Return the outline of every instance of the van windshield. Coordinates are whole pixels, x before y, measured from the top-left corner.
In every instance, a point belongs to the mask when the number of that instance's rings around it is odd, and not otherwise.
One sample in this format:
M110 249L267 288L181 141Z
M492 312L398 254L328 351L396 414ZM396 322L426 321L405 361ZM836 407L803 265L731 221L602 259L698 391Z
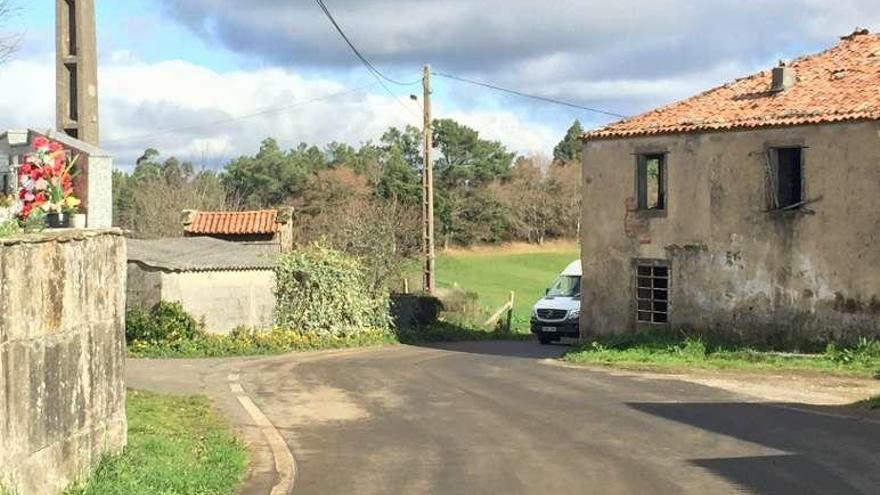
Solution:
M576 297L580 295L581 276L560 276L546 294L549 297Z

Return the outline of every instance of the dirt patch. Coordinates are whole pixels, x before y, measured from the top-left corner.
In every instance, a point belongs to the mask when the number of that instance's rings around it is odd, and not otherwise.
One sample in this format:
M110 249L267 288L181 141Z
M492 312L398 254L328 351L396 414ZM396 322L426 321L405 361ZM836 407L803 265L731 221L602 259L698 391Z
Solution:
M487 245L473 246L465 248L453 247L447 249L442 252L444 255L461 256L490 254L509 255L562 252L567 252L580 249L577 242L569 240L556 240L552 241L548 241L540 245L518 242L499 245Z
M801 404L820 406L837 406L848 405L872 396L880 395L880 380L861 378L836 376L813 372L803 372L799 371L755 373L724 370L698 370L683 372L679 371L668 373L613 369L608 367L576 365L548 359L545 363L550 365L599 371L617 376L630 376L642 378L667 380L671 378L721 389L763 401Z

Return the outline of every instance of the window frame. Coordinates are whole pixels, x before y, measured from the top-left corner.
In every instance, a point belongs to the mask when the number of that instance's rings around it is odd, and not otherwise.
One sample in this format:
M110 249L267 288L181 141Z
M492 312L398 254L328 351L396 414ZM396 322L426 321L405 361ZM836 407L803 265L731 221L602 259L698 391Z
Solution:
M635 258L632 261L632 309L631 314L637 327L666 327L670 325L672 304L671 297L673 282L671 262L665 259ZM651 275L646 278L651 278L651 288L640 288L639 279L647 276L640 274L640 268L651 268ZM665 279L667 284L665 288L654 287L654 279ZM654 275L656 268L666 268L666 277ZM640 290L651 290L651 298L640 298ZM666 303L666 311L656 311L654 303ZM656 290L665 291L666 299L655 299ZM641 308L639 302L648 302L651 306L650 312ZM651 313L651 321L641 320L640 313ZM656 314L661 314L665 316L665 321L656 321Z
M668 151L662 150L640 150L635 153L635 195L636 210L639 215L645 217L662 217L666 216L669 206L668 182L669 168ZM648 161L655 158L659 158L660 168L658 182L658 201L661 205L656 208L647 208L648 190L647 166Z
M801 143L775 143L765 146L765 154L768 166L765 179L767 212L775 212L796 211L803 208L807 199L806 160L806 151L808 147ZM800 197L797 201L783 206L780 201L780 186L779 179L780 165L779 154L780 150L798 150L799 157L800 185Z

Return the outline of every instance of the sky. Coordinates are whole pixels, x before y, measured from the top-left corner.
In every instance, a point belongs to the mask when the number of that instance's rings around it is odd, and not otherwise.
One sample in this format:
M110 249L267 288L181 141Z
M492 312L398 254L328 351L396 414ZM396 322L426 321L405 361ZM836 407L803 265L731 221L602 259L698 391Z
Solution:
M708 0L324 0L358 49L387 76L402 82L419 81L423 64L443 72L627 116L635 115L772 66L778 61L824 50L858 27L880 30L880 6L873 0ZM98 32L101 145L114 153L116 165L127 170L147 147L207 166L219 166L237 156L254 153L263 139L274 136L285 148L304 142L321 146L334 141L356 145L379 138L387 126L421 125L421 86L388 84L393 97L364 69L313 0L96 0ZM576 118L588 129L616 120L608 115L521 98L436 76L433 81L434 117L456 119L521 154L549 154ZM0 32L21 38L19 51L0 70L0 125L4 128L48 128L54 126L54 0L15 0L20 10L1 25Z

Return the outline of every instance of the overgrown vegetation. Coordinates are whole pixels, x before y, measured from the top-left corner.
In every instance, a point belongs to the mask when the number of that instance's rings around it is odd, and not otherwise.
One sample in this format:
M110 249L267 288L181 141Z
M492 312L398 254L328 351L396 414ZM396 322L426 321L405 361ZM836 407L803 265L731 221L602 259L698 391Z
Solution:
M276 268L276 299L275 322L277 327L292 329L304 334L333 337L343 337L352 336L365 331L384 332L390 328L388 289L377 283L372 283L366 271L358 260L331 249L317 244L301 248L279 258Z
M397 337L389 330L369 330L349 335L322 335L292 331L278 328L266 330L239 328L227 335L201 334L190 340L185 340L174 343L137 341L128 343L128 352L131 357L146 358L196 358L246 356L279 354L296 351L310 351L386 345L397 343Z
M246 471L249 456L246 446L233 435L230 429L213 410L207 397L174 397L129 390L126 401L128 424L128 444L122 455L104 460L87 484L67 491L68 495L95 495L104 494L151 495L159 493L167 495L216 494L234 494Z
M701 338L684 335L673 335L666 333L642 333L644 334L598 338L589 345L572 350L563 358L568 362L580 364L597 364L642 369L675 369L688 368L721 369L776 370L782 369L811 370L846 375L872 377L880 374L880 342L863 340L858 345L844 348L831 344L824 353L808 354L793 354L758 350L741 346L718 343L708 343Z
M871 410L880 410L880 396L876 396L871 398L867 399L856 404L859 408L860 407Z

